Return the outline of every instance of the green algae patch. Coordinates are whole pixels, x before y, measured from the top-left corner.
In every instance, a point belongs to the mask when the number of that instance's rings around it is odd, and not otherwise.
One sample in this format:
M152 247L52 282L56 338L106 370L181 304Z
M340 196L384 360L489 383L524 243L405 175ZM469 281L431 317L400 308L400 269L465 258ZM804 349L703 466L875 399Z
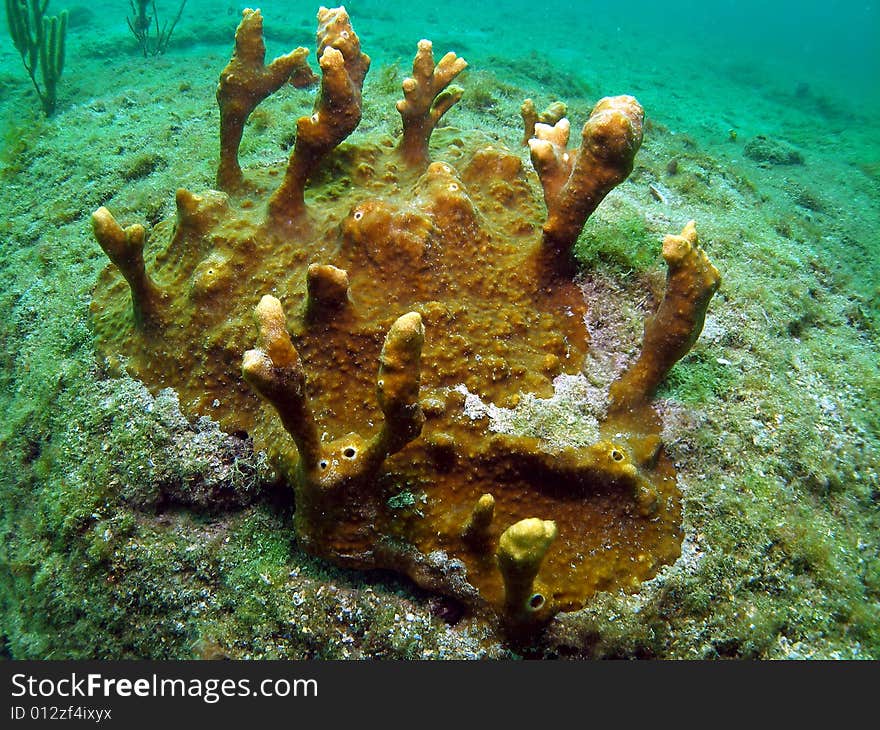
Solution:
M733 363L721 357L713 357L710 351L696 350L678 367L673 368L659 392L662 397L671 397L683 403L694 405L713 403L717 403L719 399L729 396L739 380L739 376Z
M617 274L627 274L645 271L657 266L659 262L657 251L657 234L649 229L643 215L634 211L623 217L610 219L599 216L590 227L584 230L574 248L574 254L579 263L585 268L593 268L599 265L604 265Z

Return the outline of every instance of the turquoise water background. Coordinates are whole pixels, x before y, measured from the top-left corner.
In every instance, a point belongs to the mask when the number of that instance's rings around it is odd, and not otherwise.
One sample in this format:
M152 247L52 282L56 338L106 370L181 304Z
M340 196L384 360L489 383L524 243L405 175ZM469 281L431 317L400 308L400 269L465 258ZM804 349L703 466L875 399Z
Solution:
M494 72L504 75L503 63L536 56L538 65L549 63L588 82L596 95L627 92L641 95L648 111L672 115L682 103L691 115L697 113L687 101L708 100L698 105L705 114L729 114L748 125L753 97L783 97L804 89L855 112L875 114L880 108L880 7L868 2L760 2L753 0L714 2L525 2L521 0L481 3L454 1L437 3L361 0L347 5L366 48L378 64L408 60L415 38L430 37L438 47L450 48L471 59L473 65L491 57ZM51 0L49 13L71 9L67 69L60 91L61 103L81 103L100 90L112 88L119 80L111 70L85 61L131 52L134 42L127 28L128 2L103 0L89 4ZM222 38L231 36L245 5L205 0L188 0L168 52L181 55L204 54L206 46L223 46ZM263 6L270 57L296 44L312 45L314 2L268 2ZM19 59L8 41L0 46L0 66L5 93L27 92ZM176 0L159 0L158 11L163 23L177 12ZM71 79L88 64L87 77L76 95L71 93Z

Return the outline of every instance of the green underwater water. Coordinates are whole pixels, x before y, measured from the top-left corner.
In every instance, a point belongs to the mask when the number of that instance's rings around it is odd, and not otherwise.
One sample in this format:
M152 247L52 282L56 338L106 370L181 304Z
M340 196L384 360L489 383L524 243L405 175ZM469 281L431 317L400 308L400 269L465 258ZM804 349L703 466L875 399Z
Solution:
M698 344L667 378L659 405L685 501L683 557L633 595L601 595L583 611L562 615L523 652L539 657L786 658L880 658L880 123L880 8L858 2L494 3L376 1L346 4L365 51L373 57L360 132L399 128L394 103L420 37L468 59L464 98L444 119L450 126L479 129L518 151L521 99L567 101L575 125L602 95L633 93L646 109L651 124L631 178L612 193L586 226L576 249L591 295L601 298L610 341L633 342L645 313L638 305L663 277L660 240L692 217L723 281ZM55 114L46 120L2 20L0 51L0 656L8 658L370 657L461 658L514 656L483 623L392 575L344 572L302 553L292 536L290 497L279 491L265 462L207 420L187 422L170 392L151 395L141 383L116 374L97 356L87 308L105 258L90 234L89 215L105 204L122 220L152 225L173 213L175 188L211 188L217 161L215 88L244 5L188 0L165 54L143 58L126 24L128 2L51 0L49 12L70 11L66 61ZM245 134L241 159L246 167L284 158L296 116L311 108L310 92L287 89L266 101ZM269 58L313 42L316 4L273 1L262 6ZM226 507L172 498L215 488L232 495ZM162 18L174 17L176 0L156 0ZM156 494L172 495L156 510Z

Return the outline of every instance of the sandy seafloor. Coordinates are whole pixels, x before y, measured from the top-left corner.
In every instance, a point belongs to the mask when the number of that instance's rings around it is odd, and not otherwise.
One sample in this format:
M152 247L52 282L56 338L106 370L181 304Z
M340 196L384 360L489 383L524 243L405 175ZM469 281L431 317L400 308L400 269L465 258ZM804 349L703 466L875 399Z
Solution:
M603 338L630 356L638 343L645 293L663 272L659 241L694 217L708 253L724 276L701 339L671 375L658 400L684 498L684 554L634 595L601 595L585 610L559 616L531 646L510 650L483 623L395 576L341 571L298 550L288 508L263 492L265 467L237 441L206 421L187 423L169 392L153 396L138 382L110 372L94 348L87 307L104 256L90 235L89 214L105 203L123 221L153 223L172 214L175 188L211 188L217 161L215 83L229 55L240 5L190 0L166 55L142 59L125 24L126 2L70 3L69 47L56 116L43 120L18 56L4 31L0 46L0 635L0 655L13 658L290 658L653 657L676 658L880 658L880 372L880 154L878 54L864 39L879 37L876 14L846 16L847 4L801 11L799 32L778 14L768 21L758 3L678 4L602 11L602 4L352 2L348 7L365 51L372 55L361 133L400 127L393 102L419 37L432 38L437 51L455 50L470 62L463 101L445 117L449 126L484 129L499 142L519 151L521 100L566 100L577 128L599 96L631 92L647 109L650 125L632 177L612 193L588 225L580 255L591 300L608 328ZM312 92L288 88L266 101L245 135L244 166L282 160L297 116L311 108ZM270 57L313 40L315 7L299 1L263 5ZM159 510L137 506L158 483L169 494L229 487L249 496L245 507L225 510L171 505ZM745 145L760 134L800 164L748 158Z

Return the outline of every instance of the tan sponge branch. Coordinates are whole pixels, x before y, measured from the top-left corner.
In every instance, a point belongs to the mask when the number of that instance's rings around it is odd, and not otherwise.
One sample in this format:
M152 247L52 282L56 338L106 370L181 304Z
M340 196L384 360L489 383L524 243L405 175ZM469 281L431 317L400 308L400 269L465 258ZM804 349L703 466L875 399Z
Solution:
M533 164L543 186L548 215L543 229L545 246L565 254L570 251L588 218L612 189L625 180L632 170L635 156L642 142L644 110L633 96L604 97L596 104L582 130L581 146L575 150L567 149L571 125L566 117L551 125L535 123L534 137L528 141Z
M269 201L269 218L277 223L291 223L305 212L304 192L308 180L324 158L356 129L362 117L362 92L363 82L370 65L370 57L360 51L360 43L344 7L329 9L323 7L319 10L317 40L319 62L322 74L321 87L311 116L302 116L297 123L297 137L283 181Z
M217 173L217 183L220 189L232 192L240 189L244 180L238 157L244 126L249 116L262 101L289 81L297 86L305 86L317 80L307 63L308 49L301 47L273 60L269 65L265 64L265 45L263 39L263 20L260 10L245 8L236 32L233 56L220 75L216 96L220 111L220 160Z
M721 277L699 243L695 222L689 221L680 235L669 235L664 238L663 254L668 270L664 296L656 312L645 321L642 349L637 359L611 387L610 393L613 409L621 410L637 406L649 400L674 364L690 350L702 330L709 302L720 285Z
M417 167L426 167L429 161L429 141L434 128L446 112L460 100L463 94L463 88L449 85L469 64L453 52L446 53L435 66L432 41L421 39L418 44L418 49L413 64L412 76L405 79L402 84L404 98L396 103L403 122L403 134L398 149L407 164Z
M112 263L117 267L129 285L134 319L138 327L149 329L158 326L162 323L162 305L164 297L163 293L147 274L143 254L146 233L142 225L134 224L124 229L120 226L107 208L102 206L92 214L92 226L94 235L99 244Z

